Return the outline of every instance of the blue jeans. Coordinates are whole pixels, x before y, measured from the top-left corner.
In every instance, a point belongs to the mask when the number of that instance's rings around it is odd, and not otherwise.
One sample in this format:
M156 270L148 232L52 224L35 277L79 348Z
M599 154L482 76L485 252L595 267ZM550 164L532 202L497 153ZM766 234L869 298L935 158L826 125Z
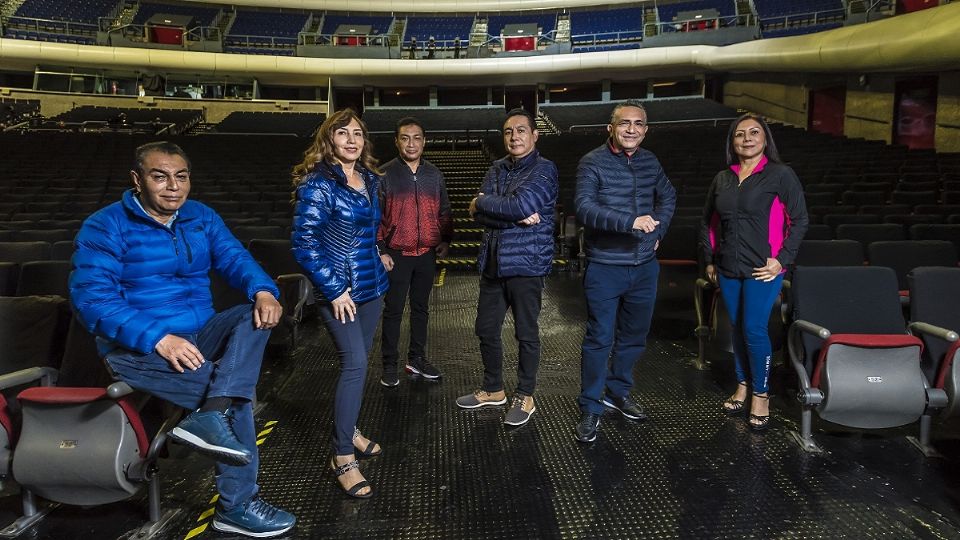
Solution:
M736 377L738 382L752 381L753 392L757 394L767 393L772 351L772 347L768 331L769 320L773 304L781 290L783 278L783 273L769 283L750 278L728 278L718 274L719 287L733 327L733 345ZM747 372L745 367L749 367L749 378Z
M112 351L105 358L117 377L134 388L189 410L196 410L206 398L229 397L235 400L227 414L233 416L233 428L238 438L250 451L253 457L252 462L242 467L216 463L216 481L221 508L228 510L251 499L258 491L257 479L258 459L255 428L251 402L255 396L264 351L271 331L256 329L253 324L252 306L248 304L235 306L212 317L198 333L181 336L197 346L206 361L196 370L179 373L172 369L167 361L155 352L145 355L123 349Z
M581 352L581 393L577 401L583 412L602 414L604 410L602 403L605 390L615 397L621 398L628 395L633 385L633 367L645 349L647 336L651 323L656 296L659 271L659 264L655 259L637 266L609 265L591 262L587 266L584 276L584 289L587 307L587 325Z
M383 297L379 298L357 305L357 312L353 321L342 322L334 318L331 304L327 303L320 306L320 314L333 339L341 364L341 372L337 385L334 403L334 429L332 441L333 452L337 455L354 454L353 437L361 405L369 353L372 348L374 336L380 319L383 305Z

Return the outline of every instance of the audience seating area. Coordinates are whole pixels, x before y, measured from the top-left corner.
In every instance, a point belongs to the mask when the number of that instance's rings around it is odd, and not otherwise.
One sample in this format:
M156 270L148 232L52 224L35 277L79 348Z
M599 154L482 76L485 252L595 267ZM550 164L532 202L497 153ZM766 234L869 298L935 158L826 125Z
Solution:
M388 32L393 21L393 16L361 16L328 14L324 18L323 27L322 25L320 34L329 35L334 34L339 26L344 25L367 25L371 26L371 34L384 34Z
M67 2L56 0L26 0L15 11L14 16L52 21L76 21L96 24L99 17L105 16L118 5L117 0L74 0Z
M642 38L643 18L643 9L639 7L630 7L617 9L582 11L573 12L570 16L571 40L575 45L581 43L601 43L607 41L638 40Z
M474 21L474 17L454 16L412 16L407 19L404 39L404 43L409 43L413 37L420 43L426 43L432 37L439 41L451 41L459 37L464 44L469 40L470 34Z
M221 10L216 7L208 7L180 4L173 4L146 2L141 2L139 7L133 20L134 24L143 24L156 14L165 14L191 16L192 20L190 27L201 26L212 26Z
M307 13L281 13L261 11L250 11L238 10L224 42L225 45L251 47L285 45L294 47L297 43L298 35L304 28L309 17Z
M237 10L227 26L231 13L216 6L190 5L153 1L139 3L132 22L141 25L155 14L164 13L192 16L191 27L219 25L230 33L223 37L223 51L242 54L294 55L299 32L305 31L311 15L307 12ZM4 36L9 38L95 45L98 19L112 14L118 4L113 0L85 0L63 3L50 0L28 0L7 20ZM590 8L570 13L571 39L574 52L600 52L634 49L643 38L644 7L622 7L612 4L609 9ZM823 31L842 26L846 13L841 0L756 0L755 4L763 37L779 37ZM456 38L467 42L477 15L409 16L403 30L403 44L408 47L414 37L418 43L426 43L431 36L446 46ZM681 12L715 8L721 16L720 26L743 23L734 17L737 13L734 0L694 0L679 3L655 5L661 33L679 30L671 24ZM313 14L323 19L319 34L331 35L343 24L370 25L372 34L383 35L389 32L396 18L389 15L352 15L336 13ZM498 37L504 26L510 24L536 23L541 34L548 35L556 29L558 13L539 12L528 14L490 15L487 20L487 33Z
M502 127L504 111L502 106L481 106L477 107L427 108L365 108L364 119L370 131L377 132L394 133L396 122L405 116L415 116L421 120L430 132L435 133L445 131L467 132L472 131L480 133L487 131L499 131Z
M659 19L661 23L670 23L674 21L681 12L685 12L709 9L715 9L719 13L720 17L731 17L736 15L736 8L733 0L696 0L686 2L667 4L662 3L657 5Z
M737 115L736 111L711 100L696 98L682 98L649 101L645 103L648 114L648 118L651 123L685 121L720 118L734 119ZM573 125L606 124L609 120L612 104L549 104L541 105L540 111L546 114L560 130L567 132Z
M499 36L506 25L536 23L542 35L546 35L555 30L557 15L552 13L544 14L540 13L538 14L503 15L491 16L488 19L488 33L493 36Z
M220 133L274 133L291 134L306 137L312 135L325 118L324 114L304 113L277 113L255 112L234 112L229 115L216 126L216 131Z

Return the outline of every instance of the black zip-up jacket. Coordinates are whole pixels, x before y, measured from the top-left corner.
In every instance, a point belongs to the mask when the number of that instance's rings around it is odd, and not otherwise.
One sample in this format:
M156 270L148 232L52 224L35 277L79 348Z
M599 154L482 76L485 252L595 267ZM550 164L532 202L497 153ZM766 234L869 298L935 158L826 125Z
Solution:
M731 278L751 278L755 268L766 266L766 258L776 258L785 269L794 262L799 246L808 227L808 218L801 183L792 169L784 164L769 162L764 157L753 173L740 184L738 176L733 167L719 172L715 177L708 192L700 226L700 246L705 264L715 264L722 275Z

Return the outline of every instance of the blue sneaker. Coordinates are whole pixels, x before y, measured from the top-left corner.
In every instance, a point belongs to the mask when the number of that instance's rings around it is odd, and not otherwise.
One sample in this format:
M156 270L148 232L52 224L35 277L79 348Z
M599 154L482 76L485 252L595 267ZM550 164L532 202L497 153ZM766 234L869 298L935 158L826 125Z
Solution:
M225 413L218 411L208 411L204 412L196 411L187 416L174 428L169 432L169 436L176 441L191 447L202 453L210 455L222 463L240 466L249 464L252 460L252 453L237 438L233 430L228 417Z
M259 538L264 538L276 536L285 533L294 527L296 519L292 514L269 504L258 497L256 497L244 504L238 505L233 509L228 511L217 508L211 526L218 531L239 534Z

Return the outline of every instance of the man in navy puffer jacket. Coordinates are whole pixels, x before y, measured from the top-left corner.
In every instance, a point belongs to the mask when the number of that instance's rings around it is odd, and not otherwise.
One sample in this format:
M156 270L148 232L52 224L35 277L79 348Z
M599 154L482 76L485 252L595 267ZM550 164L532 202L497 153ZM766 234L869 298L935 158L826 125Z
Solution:
M182 149L172 143L149 143L137 149L135 169L130 173L135 187L124 194L122 200L95 213L85 221L77 237L70 284L71 302L88 331L97 336L100 351L116 376L134 388L193 411L169 433L172 438L217 459L218 502L212 525L216 530L260 537L276 536L292 529L296 518L258 498L256 433L251 405L269 332L279 322L281 313L277 288L211 208L187 199L190 189L190 164ZM217 314L213 309L208 276L211 268L224 276L231 285L245 292L254 305L240 305Z
M631 420L645 419L642 409L629 395L633 382L632 371L635 363L645 349L646 339L653 313L659 270L655 252L666 232L675 209L676 193L655 156L640 146L648 129L646 111L639 102L629 101L616 105L608 129L610 136L606 143L586 154L579 162L575 203L577 219L584 224L587 266L583 277L588 314L587 327L582 346L580 407L583 415L575 430L578 441L589 442L595 439L601 416L606 407L617 410Z
M457 399L457 406L468 409L507 403L502 374L503 353L501 339L502 324L508 307L513 313L519 352L517 389L504 421L507 425L523 425L536 410L533 397L540 354L538 318L541 306L544 277L551 269L554 250L554 215L558 189L558 173L555 164L541 156L535 147L538 136L533 117L523 109L514 109L508 113L503 129L504 143L509 155L493 163L484 179L479 196L471 203L470 214L485 227L479 257L481 276L475 331L480 340L480 348L484 366L484 377L481 389Z

